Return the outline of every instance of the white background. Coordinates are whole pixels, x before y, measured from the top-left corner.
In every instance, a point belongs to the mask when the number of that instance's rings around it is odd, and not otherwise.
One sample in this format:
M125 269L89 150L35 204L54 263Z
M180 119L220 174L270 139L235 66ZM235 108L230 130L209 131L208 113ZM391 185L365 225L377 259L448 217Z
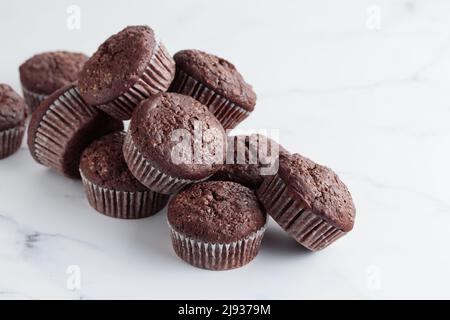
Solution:
M292 152L298 152L334 169L352 192L357 209L355 230L321 253L308 253L287 236L273 222L266 234L260 254L250 265L234 271L214 272L197 269L179 260L172 251L165 220L165 211L152 218L139 221L120 221L101 216L88 206L80 182L68 180L35 163L24 145L17 154L0 162L0 298L274 298L450 298L450 255L448 247L450 240L450 2L443 0L395 0L227 1L48 1L1 0L0 5L0 82L9 83L19 90L18 65L37 52L59 49L80 51L91 54L104 39L130 24L152 25L171 53L186 48L198 48L224 57L235 63L259 96L256 110L240 129L280 129L280 142ZM81 7L81 30L68 30L66 9L71 3ZM67 290L67 267L77 265L81 272L81 290Z

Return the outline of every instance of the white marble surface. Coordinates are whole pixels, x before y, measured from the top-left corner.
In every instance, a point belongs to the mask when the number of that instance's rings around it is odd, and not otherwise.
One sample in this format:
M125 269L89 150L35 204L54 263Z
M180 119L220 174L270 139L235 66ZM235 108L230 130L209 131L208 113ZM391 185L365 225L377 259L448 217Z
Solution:
M34 53L52 49L80 50L90 53L108 36L129 24L149 24L155 28L171 52L184 48L199 48L222 55L235 63L260 96L256 110L241 127L247 129L280 129L280 140L290 151L299 152L335 169L351 189L357 208L357 219L354 231L323 252L312 254L300 248L272 223L266 235L260 255L248 267L228 272L209 272L193 268L177 258L172 250L165 222L165 212L143 221L118 221L99 215L87 205L80 182L68 180L36 164L24 145L17 154L0 162L0 299L7 298L195 298L450 298L450 254L447 246L450 240L450 0L359 1L355 0L267 1L133 1L19 1L0 1L0 80L19 88L17 68L22 61ZM81 7L81 30L71 30L66 27L66 9L71 3ZM80 266L81 288L72 292L67 287L67 267ZM378 10L381 14L379 26L376 15Z

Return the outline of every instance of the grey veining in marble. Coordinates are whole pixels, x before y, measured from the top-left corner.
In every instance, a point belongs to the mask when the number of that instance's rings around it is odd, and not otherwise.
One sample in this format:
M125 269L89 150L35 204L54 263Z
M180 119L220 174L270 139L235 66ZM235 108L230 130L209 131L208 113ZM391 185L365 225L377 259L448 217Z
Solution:
M88 206L80 182L68 180L36 164L24 145L17 154L0 162L0 299L29 299L52 298L75 299L110 298L289 298L449 298L450 271L450 186L450 2L445 0L378 0L258 1L143 1L118 2L109 7L108 17L103 14L106 1L72 0L80 10L80 29L71 30L66 26L67 2L44 0L35 3L20 0L12 2L0 1L0 31L4 50L0 56L0 81L9 83L19 90L17 66L33 54L44 50L63 49L92 53L105 38L129 24L149 24L156 30L172 53L184 48L196 48L218 54L234 62L258 93L258 103L255 111L238 130L277 129L282 144L293 152L299 152L336 170L352 192L357 208L357 217L354 231L323 252L310 253L300 247L271 221L259 256L247 267L227 272L210 272L193 268L176 257L171 247L164 213L141 221L118 221L99 215ZM25 4L31 10L21 10Z

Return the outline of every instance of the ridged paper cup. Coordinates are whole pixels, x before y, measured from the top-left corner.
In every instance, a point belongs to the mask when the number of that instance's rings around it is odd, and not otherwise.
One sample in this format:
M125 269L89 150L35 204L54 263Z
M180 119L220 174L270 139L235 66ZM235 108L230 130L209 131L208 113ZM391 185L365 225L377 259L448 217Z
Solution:
M14 154L20 147L23 139L25 127L23 124L12 128L0 131L0 160Z
M150 162L145 159L133 141L130 131L128 131L125 138L124 145L124 156L130 171L136 178L139 182L153 191L164 194L172 194L177 192L189 184L205 180L210 177L197 181L177 178L163 172L153 166Z
M170 90L179 93L190 96L208 107L208 108L215 116L226 130L235 128L236 126L250 115L250 112L202 84L202 83L187 74L182 70L177 70L173 83Z
M42 118L35 135L34 145L35 147L35 154L40 163L63 173L64 169L63 165L64 159L64 146L68 144L71 138L82 124L88 122L97 115L98 111L94 108L87 105L81 97L76 87L71 87L57 98L48 109ZM69 125L61 125L59 119L65 119Z
M110 217L124 219L139 219L148 217L155 214L165 207L169 199L169 196L157 193L150 190L146 191L139 191L131 192L121 191L103 187L86 179L82 171L80 170L81 177L85 188L85 192L89 203L94 209L101 213Z
M24 98L25 101L29 108L29 113L30 115L35 111L42 101L46 99L49 95L35 93L29 90L24 86L22 84L22 90Z
M169 87L174 77L175 71L175 64L171 56L163 44L158 39L154 53L143 74L137 82L124 93L115 99L105 104L97 106L97 107L116 119L123 120L129 120L135 107L140 102L158 93L166 91Z
M71 178L79 178L78 164L74 163L78 159L68 157L67 148L76 148L80 147L75 144L76 139L82 139L89 134L82 130L99 130L98 135L105 134L119 126L119 121L111 119L111 123L107 123L105 128L97 127L95 121L99 121L104 117L110 118L97 109L88 105L82 98L76 86L70 86L57 97L52 102L40 119L33 136L29 136L30 142L33 146L35 159L40 163L46 166L54 169ZM66 166L72 162L69 172Z
M271 217L287 232L299 243L310 250L317 251L326 247L341 237L346 233L332 225L311 211L305 203L295 198L291 197L286 185L278 175L267 177L257 192L257 196Z
M212 243L203 241L189 237L177 231L168 223L173 246L175 253L184 261L196 267L211 270L227 270L241 267L252 261L257 255L259 251L264 233L267 226L267 220L266 223L261 229L238 241L227 243Z

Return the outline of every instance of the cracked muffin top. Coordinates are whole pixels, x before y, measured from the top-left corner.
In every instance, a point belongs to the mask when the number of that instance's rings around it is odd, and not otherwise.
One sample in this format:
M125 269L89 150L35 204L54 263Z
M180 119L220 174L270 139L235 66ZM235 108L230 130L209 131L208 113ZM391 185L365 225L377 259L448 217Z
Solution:
M92 105L98 105L110 102L125 92L137 82L144 72L152 56L157 43L154 32L149 26L128 26L117 34L113 35L104 42L86 63L80 75L79 84L80 93L87 102Z
M292 193L293 197L298 197L302 201L316 214L331 224L345 232L349 231L353 228L355 217L355 208L352 197L345 184L342 182L334 171L324 166L318 164L309 159L298 154L281 155L280 160L279 175L287 186L288 190Z
M137 181L131 173L128 168L125 161L122 150L125 134L126 133L118 131L107 135L95 141L83 152L80 164L80 168L86 179L93 183L103 187L121 191L147 191L147 188Z
M168 212L168 219L171 226L177 231L188 237L203 241L214 243L229 243L243 239L262 228L266 222L266 215L259 203L254 193L249 189L237 183L222 181L213 181L209 182L203 182L189 187L179 193L170 201Z
M59 89L76 81L84 65L88 58L85 54L63 51L56 51L52 52L47 52L35 55L22 64L19 69L21 84L27 89L36 93L41 94L48 95Z
M27 106L21 97L8 85L4 84L0 84L0 131L11 129L24 122L26 115Z
M256 103L256 95L251 85L245 82L244 78L238 71L234 65L226 60L217 56L198 50L182 50L174 55L177 71L181 70L202 83L212 90L242 107L248 111L253 111Z
M206 107L191 97L174 93L160 93L140 103L132 116L129 133L135 146L147 161L165 173L178 178L197 180L205 178L213 174L223 162L225 154L226 135L220 123Z

